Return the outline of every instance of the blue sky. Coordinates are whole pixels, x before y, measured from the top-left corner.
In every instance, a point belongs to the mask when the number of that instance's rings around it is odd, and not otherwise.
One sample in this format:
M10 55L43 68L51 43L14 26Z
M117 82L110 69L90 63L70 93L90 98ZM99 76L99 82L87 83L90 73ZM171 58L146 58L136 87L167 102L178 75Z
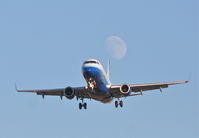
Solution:
M175 137L186 138L197 138L199 134L198 121L198 25L198 5L197 0L169 0L165 1L153 0L125 0L121 1L111 0L102 0L98 1L88 0L81 1L75 0L71 1L59 0L55 1L49 0L0 0L0 61L1 65L0 72L0 137L5 138L41 138L45 137L52 138L56 137L63 138L67 137L74 138L102 138L100 137L115 138L161 138ZM183 85L176 85L164 90L164 94L157 91L152 91L146 92L144 96L131 97L123 99L125 106L121 109L115 109L113 104L103 104L93 101L87 101L88 105L88 110L78 111L78 101L64 99L62 102L59 97L46 97L44 101L40 96L32 94L20 94L15 92L14 85L16 81L19 88L29 89L40 88L55 88L71 86L82 86L86 84L81 73L81 66L83 61L89 58L95 58L101 61L105 67L109 57L105 45L106 38L111 35L115 35L124 39L128 48L126 56L122 60L111 59L111 77L112 83L116 84L127 83L132 84L174 81L187 79L190 73L192 74L191 83Z

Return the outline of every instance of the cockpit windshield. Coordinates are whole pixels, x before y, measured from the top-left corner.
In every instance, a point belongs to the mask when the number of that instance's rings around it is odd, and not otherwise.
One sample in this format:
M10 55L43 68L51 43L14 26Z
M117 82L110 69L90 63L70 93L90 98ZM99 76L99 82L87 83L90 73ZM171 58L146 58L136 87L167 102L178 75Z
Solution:
M100 64L96 61L85 61L84 64L91 63Z

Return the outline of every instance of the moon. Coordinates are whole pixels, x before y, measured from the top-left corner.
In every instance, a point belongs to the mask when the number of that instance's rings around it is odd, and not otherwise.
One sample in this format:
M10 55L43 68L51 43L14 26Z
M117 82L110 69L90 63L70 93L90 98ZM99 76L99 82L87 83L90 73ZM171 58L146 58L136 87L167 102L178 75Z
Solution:
M125 42L121 37L115 36L110 36L108 37L107 37L106 41L106 45L109 55L116 59L121 59L125 56L127 51L127 47Z

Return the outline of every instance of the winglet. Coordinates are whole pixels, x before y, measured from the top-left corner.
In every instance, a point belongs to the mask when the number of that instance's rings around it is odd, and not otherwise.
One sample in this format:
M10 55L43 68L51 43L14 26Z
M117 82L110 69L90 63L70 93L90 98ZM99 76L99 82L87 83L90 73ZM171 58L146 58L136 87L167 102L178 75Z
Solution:
M107 72L106 73L109 80L110 80L110 60L108 60L107 68Z
M189 75L188 79L186 83L188 83L190 80L191 82L192 72L190 72Z
M18 92L17 86L15 82L15 90Z

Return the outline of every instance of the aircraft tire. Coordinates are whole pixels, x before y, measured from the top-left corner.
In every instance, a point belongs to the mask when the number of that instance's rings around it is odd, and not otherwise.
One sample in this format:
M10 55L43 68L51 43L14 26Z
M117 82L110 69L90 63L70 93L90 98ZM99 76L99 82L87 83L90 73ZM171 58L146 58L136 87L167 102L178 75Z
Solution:
M86 111L87 108L87 103L84 103L83 106Z
M115 106L117 109L118 105L118 101L115 101Z
M79 108L81 111L82 107L82 104L80 102L79 104Z
M119 103L120 107L123 107L123 101L120 101Z

